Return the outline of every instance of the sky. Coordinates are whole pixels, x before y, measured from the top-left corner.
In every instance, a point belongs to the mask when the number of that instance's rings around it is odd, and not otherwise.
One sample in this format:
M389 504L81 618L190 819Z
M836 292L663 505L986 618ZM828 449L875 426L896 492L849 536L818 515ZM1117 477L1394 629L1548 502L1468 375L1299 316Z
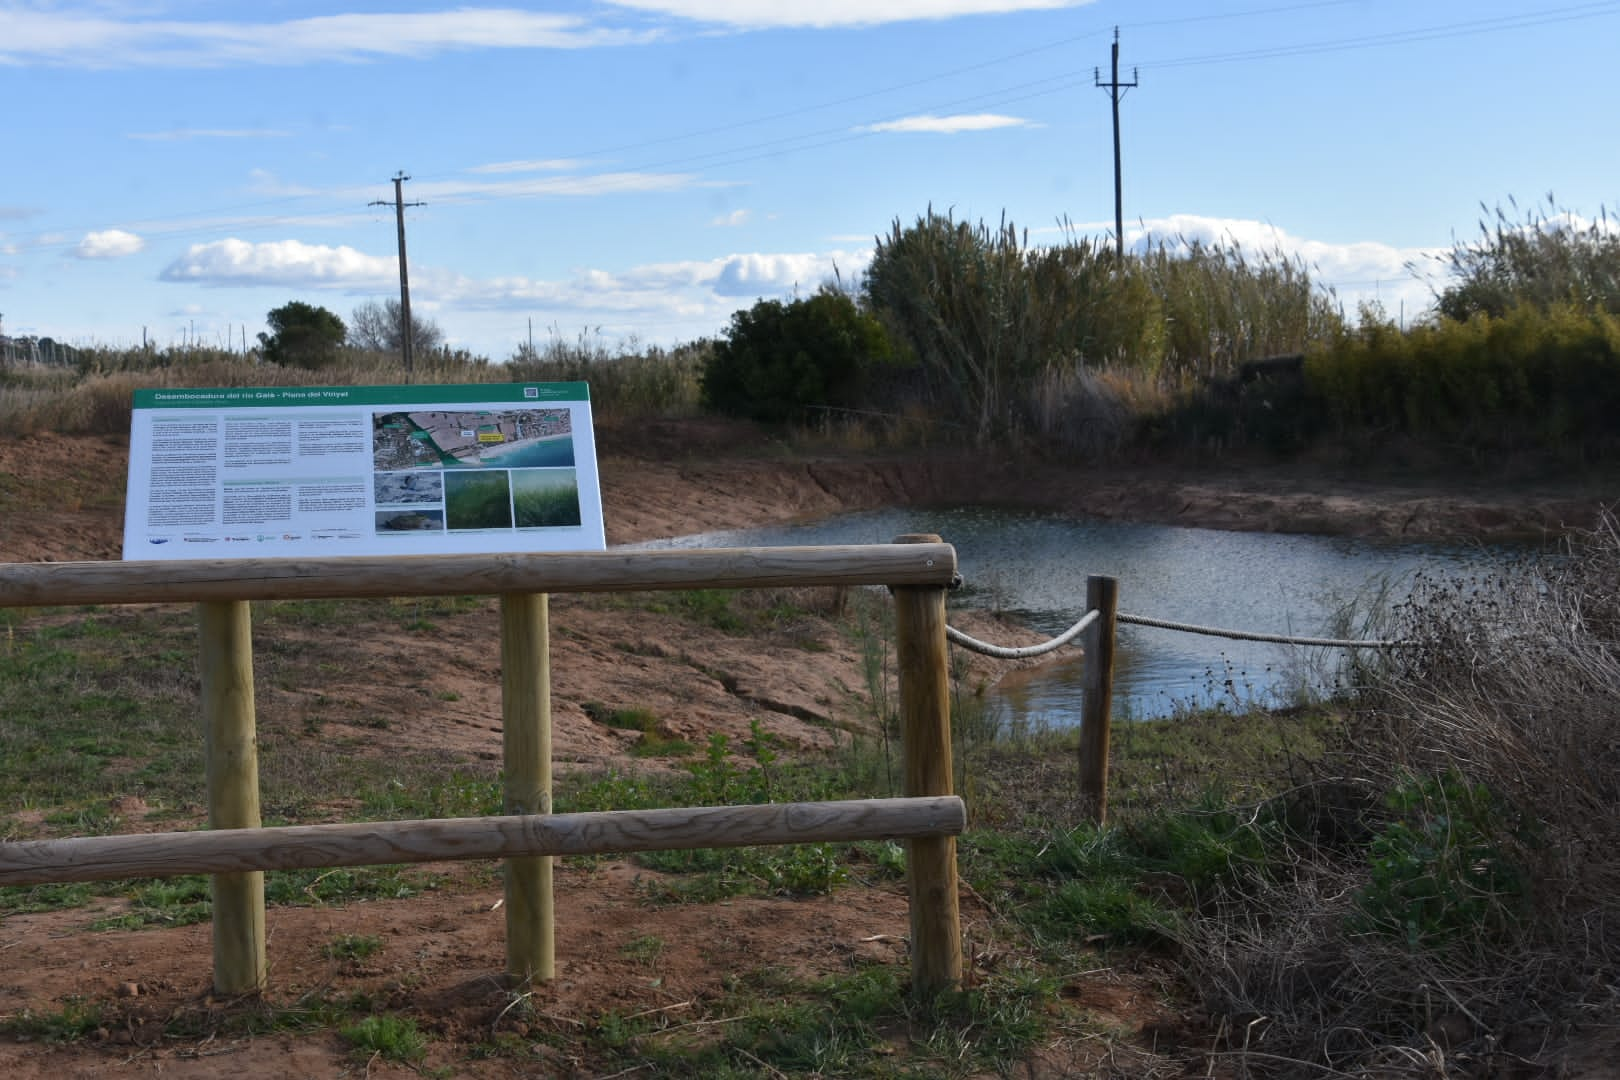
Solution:
M349 317L356 306L400 295L394 177L401 175L412 312L435 321L450 345L501 361L526 342L586 337L609 348L666 345L722 334L733 313L766 298L809 296L828 279L856 283L878 237L933 210L970 222L1012 220L1034 244L1113 234L1111 55L1117 27L1121 65L1120 134L1126 243L1190 237L1296 256L1351 315L1367 299L1407 322L1421 317L1441 280L1436 255L1477 235L1482 205L1546 203L1586 220L1620 208L1620 85L1611 66L1620 35L1620 0L637 0L579 0L542 4L153 0L0 0L0 331L87 346L242 346L266 329L266 312L296 299Z

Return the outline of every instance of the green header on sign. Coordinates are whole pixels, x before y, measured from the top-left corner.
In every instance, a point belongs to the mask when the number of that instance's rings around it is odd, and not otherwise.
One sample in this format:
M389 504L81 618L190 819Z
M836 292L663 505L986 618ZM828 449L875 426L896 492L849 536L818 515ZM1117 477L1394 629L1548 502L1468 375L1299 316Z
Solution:
M519 404L543 402L588 402L588 385L583 382L560 383L511 383L351 387L187 388L144 389L133 392L135 409L216 408L296 406L433 406L473 403Z

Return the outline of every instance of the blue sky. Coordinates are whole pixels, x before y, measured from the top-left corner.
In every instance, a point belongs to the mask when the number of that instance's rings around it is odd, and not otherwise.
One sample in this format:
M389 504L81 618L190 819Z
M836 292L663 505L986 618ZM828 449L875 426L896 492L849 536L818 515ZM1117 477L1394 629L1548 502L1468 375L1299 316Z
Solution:
M1403 267L1476 232L1479 204L1546 199L1588 218L1617 207L1620 1L1282 0L610 0L504 6L266 0L251 5L190 0L0 0L0 146L0 313L5 331L88 345L231 343L256 337L267 311L295 298L348 316L357 304L399 295L395 221L391 177L406 172L407 235L412 308L437 322L450 342L500 361L529 336L593 334L665 345L721 332L733 312L761 298L809 294L835 271L857 277L878 234L933 207L972 221L1011 218L1037 242L1056 240L1061 220L1097 236L1113 228L1111 110L1094 81L1118 25L1124 78L1139 78L1121 104L1127 241L1146 231L1277 247L1304 257L1351 311L1365 297L1413 318L1431 296Z

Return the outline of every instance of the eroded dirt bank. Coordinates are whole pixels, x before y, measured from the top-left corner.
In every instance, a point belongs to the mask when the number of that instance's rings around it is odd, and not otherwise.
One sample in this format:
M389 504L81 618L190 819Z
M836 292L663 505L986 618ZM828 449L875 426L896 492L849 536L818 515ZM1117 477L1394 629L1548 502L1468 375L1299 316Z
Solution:
M597 436L608 541L621 543L878 507L988 503L1107 518L1240 530L1400 538L1495 539L1541 537L1591 525L1602 508L1620 500L1620 477L1598 475L1508 480L1495 472L1412 478L1369 477L1350 469L1303 464L1112 465L1073 468L1033 461L990 462L982 456L944 453L868 456L784 447L753 428L704 422L666 423ZM42 436L21 440L0 439L0 562L118 558L128 446L118 438Z

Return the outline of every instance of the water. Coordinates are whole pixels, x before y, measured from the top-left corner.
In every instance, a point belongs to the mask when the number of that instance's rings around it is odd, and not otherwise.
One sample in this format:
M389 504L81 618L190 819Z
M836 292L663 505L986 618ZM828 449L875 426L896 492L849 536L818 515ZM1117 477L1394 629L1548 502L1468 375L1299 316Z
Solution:
M1245 631L1311 636L1342 636L1333 619L1349 603L1386 587L1403 597L1416 573L1466 577L1516 554L1504 548L1388 542L1285 534L1235 532L967 508L940 510L895 509L852 514L811 522L701 534L658 543L659 547L713 547L887 543L903 533L934 533L955 546L965 586L949 603L987 608L1053 636L1084 615L1087 575L1118 577L1120 612ZM1165 716L1181 706L1278 704L1293 700L1302 684L1319 690L1331 682L1345 651L1251 643L1130 625L1119 626L1113 710L1119 718ZM1003 678L992 698L1007 719L1063 726L1079 722L1081 658L1066 648L1053 662Z

